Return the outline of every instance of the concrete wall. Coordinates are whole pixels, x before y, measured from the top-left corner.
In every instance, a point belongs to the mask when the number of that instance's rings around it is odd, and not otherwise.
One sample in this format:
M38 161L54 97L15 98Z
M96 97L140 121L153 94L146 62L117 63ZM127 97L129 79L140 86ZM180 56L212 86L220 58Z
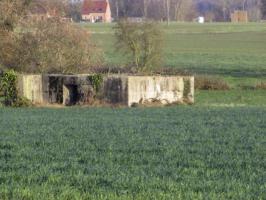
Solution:
M141 104L157 102L164 104L181 103L194 103L194 77L188 76L139 76L117 75L110 75L104 77L102 88L99 95L100 99L112 104L121 104L129 106L136 104ZM95 92L91 83L89 74L84 74L80 75L19 75L19 89L20 95L26 97L34 103L54 103L66 105L87 104L94 100Z
M128 97L128 77L125 75L110 75L112 76L108 76L104 77L103 86L103 95L106 102L114 104L123 104L127 105Z
M194 97L195 89L195 80L193 76L185 76L184 78L183 76L184 85L183 102L189 103L193 104L195 101Z
M40 75L20 75L18 78L18 82L19 88L18 86L19 94L24 97L25 97L34 103L43 103L43 93L42 80L42 76Z
M156 101L165 104L169 104L179 102L181 103L184 102L194 103L194 77L168 76L128 76L128 101L126 105L131 106L134 104L143 104Z

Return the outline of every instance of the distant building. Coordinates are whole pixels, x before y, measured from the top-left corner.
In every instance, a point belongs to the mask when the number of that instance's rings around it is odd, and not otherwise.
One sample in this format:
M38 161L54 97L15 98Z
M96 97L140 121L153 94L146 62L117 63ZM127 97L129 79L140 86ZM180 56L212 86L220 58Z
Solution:
M231 14L231 22L236 23L241 23L245 22L244 23L248 22L248 15L247 11L243 11L235 10L234 13Z
M111 16L111 12L109 0L84 0L82 10L82 20L87 21L92 23L99 22L105 22L109 23L112 21Z
M197 22L202 24L205 23L205 18L203 16L199 16L197 19Z

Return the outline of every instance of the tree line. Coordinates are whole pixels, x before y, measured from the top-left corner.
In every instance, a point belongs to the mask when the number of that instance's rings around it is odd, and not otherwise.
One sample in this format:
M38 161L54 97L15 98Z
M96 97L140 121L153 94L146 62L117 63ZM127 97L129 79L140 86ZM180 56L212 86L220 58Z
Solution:
M250 21L258 21L266 17L265 0L109 0L111 7L112 17L116 20L127 17L140 17L160 21L193 21L199 16L204 16L207 21L230 21L230 14L235 10L247 10ZM78 3L73 3L69 0L21 0L27 4L37 2L43 4L48 8L52 8L56 7L60 14L71 18L75 21L81 21L82 2ZM1 1L7 1L5 0L0 0Z
M265 13L265 0L133 0L110 0L113 16L116 20L122 17L141 17L148 18L156 20L164 21L168 20L175 21L191 21L199 16L204 16L209 21L230 21L230 14L235 10L247 10L251 21L257 21L261 19Z

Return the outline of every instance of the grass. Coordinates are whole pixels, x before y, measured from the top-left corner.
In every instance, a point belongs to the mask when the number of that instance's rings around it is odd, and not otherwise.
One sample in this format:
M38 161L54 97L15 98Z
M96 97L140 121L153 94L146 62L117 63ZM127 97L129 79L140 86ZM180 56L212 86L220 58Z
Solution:
M195 104L199 106L233 106L231 107L238 106L266 106L266 90L249 90L235 89L231 89L233 90L219 91L211 91L197 90L195 94Z
M165 36L165 48L164 52L165 66L171 67L199 75L214 75L224 80L232 89L225 91L212 91L196 90L196 102L194 106L177 106L162 108L151 108L117 109L105 108L33 109L14 109L0 108L0 200L89 200L166 199L218 199L248 199L266 199L266 90L244 89L242 88L253 88L261 82L266 82L266 47L266 26L262 23L232 24L221 23L213 24L171 23L169 27L161 23ZM105 53L106 65L114 66L126 64L128 58L118 53L114 47L113 24L82 24L92 32L92 39L102 47Z
M196 90L195 95L195 104L199 106L207 106L205 105L214 106L266 106L266 90L257 88L260 83L266 83L265 77L260 78L248 77L241 78L239 77L226 76L222 77L217 76L205 77L202 78L213 80L221 80L229 86L230 90ZM221 85L217 85L217 87L221 87Z
M265 132L266 116L266 107L224 108L199 107L172 107L161 109L152 108L148 109L82 109L78 108L66 109L0 109L0 200L62 199L75 199L180 199L266 199L266 136Z
M258 91L243 90L243 88L254 87L261 82L266 82L266 23L247 23L243 24L223 23L208 23L204 24L188 23L172 23L168 26L165 24L161 24L161 27L164 31L164 66L177 69L183 72L188 72L197 75L201 75L216 76L228 83L232 89L231 91L197 91L196 96L196 102L200 105L205 105L209 103L213 105L265 105L266 92L262 90ZM88 29L92 34L92 39L104 50L106 61L106 65L113 66L123 66L128 62L129 58L120 53L115 47L115 40L113 28L114 24L83 24L82 26Z
M189 23L171 23L169 27L162 23L161 26L164 31L164 65L198 74L214 74L240 76L260 76L266 74L266 47L266 27L264 23L251 23L243 24L221 23L203 24L205 25ZM92 39L104 50L106 59L106 64L111 66L124 65L128 62L128 58L118 52L115 46L115 40L112 27L115 26L112 24L94 24L90 25L82 25L92 33Z
M203 24L193 23L179 23L171 22L169 26L168 27L166 23L161 23L161 27L164 28L165 32L170 33L185 33L183 34L190 33L222 33L243 32L265 32L266 30L265 23L207 23ZM89 31L93 33L93 34L97 33L104 34L114 33L113 29L114 23L100 24L102 23L87 24L89 23L82 23L84 24L79 24L79 25L89 29Z

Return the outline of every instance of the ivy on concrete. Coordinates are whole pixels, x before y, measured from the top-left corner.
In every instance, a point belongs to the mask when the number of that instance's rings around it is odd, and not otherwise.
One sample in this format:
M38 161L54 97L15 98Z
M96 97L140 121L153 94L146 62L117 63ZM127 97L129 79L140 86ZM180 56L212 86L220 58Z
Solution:
M27 99L23 97L19 97L18 94L17 85L17 81L18 77L15 71L14 70L10 70L8 71L3 73L2 77L0 79L0 94L4 95L3 96L3 104L4 106L19 107L27 107L31 105L30 101Z
M17 85L17 74L12 70L5 72L2 77L0 81L0 89L3 94L4 100L3 102L5 106L13 106L17 100L18 96Z
M103 82L103 76L100 74L95 74L91 76L90 75L89 79L91 83L93 88L96 92L97 94L100 90Z

